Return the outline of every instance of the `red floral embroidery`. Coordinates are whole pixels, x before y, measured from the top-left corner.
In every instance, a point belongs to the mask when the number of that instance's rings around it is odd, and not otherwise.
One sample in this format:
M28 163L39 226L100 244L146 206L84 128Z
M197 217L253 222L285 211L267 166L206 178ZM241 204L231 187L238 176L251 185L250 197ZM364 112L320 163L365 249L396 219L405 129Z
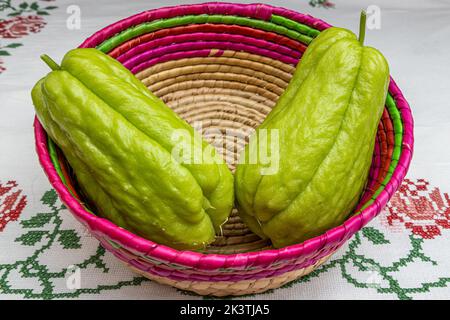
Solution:
M0 21L0 37L9 39L18 38L25 36L31 33L36 33L40 31L47 23L39 16L32 15L30 16L18 16L8 20Z
M383 215L383 219L391 227L397 230L400 228L406 228L410 230L415 234L425 239L433 239L438 236L440 236L443 229L450 229L450 199L449 194L443 193L436 187L430 189L429 182L423 179L419 179L415 182L406 178L402 185L387 206L387 214Z
M14 181L9 181L5 184L0 183L0 232L3 231L7 224L12 221L16 221L20 215L27 203L26 196L22 194L22 190L18 188L18 184Z

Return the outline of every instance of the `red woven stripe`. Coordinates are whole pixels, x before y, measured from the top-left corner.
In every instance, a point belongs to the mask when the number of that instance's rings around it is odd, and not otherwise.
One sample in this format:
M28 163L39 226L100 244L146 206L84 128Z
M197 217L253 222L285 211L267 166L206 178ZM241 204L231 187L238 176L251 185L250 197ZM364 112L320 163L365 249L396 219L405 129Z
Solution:
M75 187L73 185L72 181L72 177L70 176L68 166L66 161L62 152L58 149L57 151L58 161L60 165L61 170L66 181L67 187L74 196L78 201L81 201L81 198L77 192Z
M201 32L206 33L231 34L241 35L264 40L288 47L297 51L302 52L306 51L306 45L286 37L274 33L237 25L213 24L200 24L196 25L191 25L164 29L151 33L145 34L127 41L114 49L108 54L116 59L122 54L142 43L165 37L183 34L187 34Z
M383 126L383 132L384 134L382 138L385 139L384 143L385 149L383 150L381 155L383 160L381 167L380 173L377 179L381 185L388 173L391 164L392 156L394 148L394 134L395 134L391 120L388 112L385 110L383 114L381 122Z

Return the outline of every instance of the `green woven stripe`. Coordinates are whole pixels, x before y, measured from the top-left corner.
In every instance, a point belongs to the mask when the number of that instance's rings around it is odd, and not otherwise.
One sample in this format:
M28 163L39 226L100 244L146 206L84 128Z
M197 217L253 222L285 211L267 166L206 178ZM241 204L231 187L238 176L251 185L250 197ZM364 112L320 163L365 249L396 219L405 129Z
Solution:
M290 19L280 16L276 15L272 15L271 19L270 21L275 24L283 26L287 28L308 36L312 38L314 38L320 34L320 31L312 28L306 25L302 24Z
M49 155L53 165L58 175L67 189L73 197L75 197L74 193L72 191L68 186L68 184L63 173L60 165L57 151L57 147L51 138L48 135L47 139ZM83 208L90 213L95 214L85 205L87 204L83 204Z
M386 176L380 186L375 192L371 198L371 199L366 202L358 212L358 213L365 209L369 206L374 203L375 199L379 196L384 189L387 184L390 180L398 164L400 157L402 148L403 132L403 125L400 113L392 96L389 93L386 100L386 106L390 115L391 121L392 119L395 134L394 135L394 147L392 156L392 160Z
M286 36L297 41L307 44L311 43L313 37L317 36L320 32L307 26L285 18L277 16L273 16L270 22L248 18L235 16L213 15L191 15L160 20L144 23L126 30L106 40L96 48L106 53L123 43L131 39L144 34L167 28L192 24L201 24L208 23L246 26L271 32Z
M48 149L50 157L51 160L56 170L64 185L67 187L67 183L65 178L62 172L59 161L58 162L58 157L55 143L49 138L51 137L47 137ZM69 191L71 190L69 189L68 189Z

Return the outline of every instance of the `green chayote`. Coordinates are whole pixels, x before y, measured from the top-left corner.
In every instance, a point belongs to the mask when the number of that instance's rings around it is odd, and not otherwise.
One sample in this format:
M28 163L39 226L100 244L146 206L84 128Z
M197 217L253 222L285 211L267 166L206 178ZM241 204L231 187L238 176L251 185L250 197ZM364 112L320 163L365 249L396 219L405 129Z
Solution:
M279 149L269 151L279 153L278 170L272 174L263 174L267 164L258 159L257 163L249 163L249 155L259 152L262 141L252 138L242 154L235 176L235 192L241 217L252 230L262 237L269 237L276 248L297 243L318 235L342 223L354 209L366 184L371 163L376 133L385 102L389 80L389 67L383 55L377 50L363 45L352 32L339 28L329 28L320 34L307 49L288 87L264 122L257 130L255 136L262 130L268 130L267 147L272 145L270 131L278 129Z
M73 169L82 190L96 207L100 215L129 230L159 243L182 249L193 249L202 248L212 242L231 212L234 200L232 174L220 156L213 147L206 143L196 131L155 96L125 68L115 60L95 49L75 49L66 54L60 66L45 58L54 70L36 84L31 93L38 117L49 135L61 149ZM179 159L174 155L173 149L181 149Z

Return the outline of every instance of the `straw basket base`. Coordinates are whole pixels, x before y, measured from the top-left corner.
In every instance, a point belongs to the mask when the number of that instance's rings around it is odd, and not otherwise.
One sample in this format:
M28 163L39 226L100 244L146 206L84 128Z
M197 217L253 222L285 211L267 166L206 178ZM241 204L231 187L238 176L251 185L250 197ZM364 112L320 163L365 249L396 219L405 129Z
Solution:
M135 272L149 279L165 285L169 285L178 289L193 292L199 295L204 296L224 297L231 296L239 296L256 294L265 292L269 290L278 288L288 283L298 279L310 273L327 261L332 255L331 254L322 258L312 265L305 268L289 272L276 276L254 280L230 281L220 281L216 282L206 281L179 281L155 275L138 269L132 266L127 264L128 267Z

